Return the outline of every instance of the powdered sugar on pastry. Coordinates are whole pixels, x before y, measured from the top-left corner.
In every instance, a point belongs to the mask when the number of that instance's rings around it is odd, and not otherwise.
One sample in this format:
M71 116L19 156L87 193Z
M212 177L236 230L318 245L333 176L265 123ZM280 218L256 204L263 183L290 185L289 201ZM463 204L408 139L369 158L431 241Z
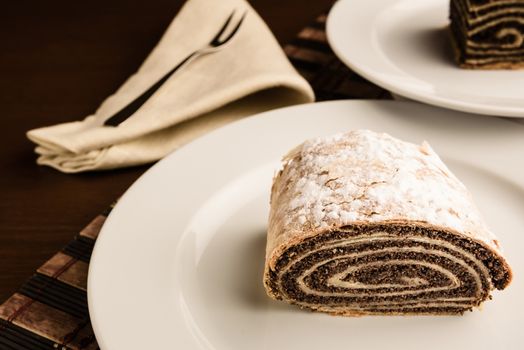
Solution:
M268 247L268 252L295 233L303 235L304 231L360 222L414 221L451 229L484 242L498 250L494 241L495 237L485 225L466 188L450 171L426 142L419 146L399 140L388 135L365 130L357 130L307 141L290 152L284 159L284 171L278 172L279 181L275 181L278 187L273 189L272 198L279 196L279 203L290 203L282 207L272 207L272 222L277 223L284 234L271 237L272 247ZM270 228L269 232L278 233Z

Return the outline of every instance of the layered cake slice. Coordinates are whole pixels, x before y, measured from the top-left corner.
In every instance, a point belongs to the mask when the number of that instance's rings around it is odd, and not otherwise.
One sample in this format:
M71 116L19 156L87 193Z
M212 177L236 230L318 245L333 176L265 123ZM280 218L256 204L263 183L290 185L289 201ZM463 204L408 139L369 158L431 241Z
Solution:
M457 61L460 66L466 68L491 69L511 69L524 68L524 0L451 0L450 7L451 32L456 52Z
M477 306L489 298L491 290L504 288L511 282L512 272L502 253L498 240L487 228L464 185L454 176L426 143L420 146L398 140L388 135L365 131L352 131L344 134L308 141L294 149L285 157L283 167L273 180L264 276L263 280L268 296L310 309L339 315L460 314Z

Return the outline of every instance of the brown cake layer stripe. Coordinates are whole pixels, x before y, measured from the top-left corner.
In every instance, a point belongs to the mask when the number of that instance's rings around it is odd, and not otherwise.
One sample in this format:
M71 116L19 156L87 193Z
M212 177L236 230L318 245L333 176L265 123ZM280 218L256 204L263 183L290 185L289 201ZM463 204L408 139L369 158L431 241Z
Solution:
M92 240L96 240L101 229L104 223L105 223L106 217L105 215L99 215L93 219L85 228L80 231L80 236L86 237L92 239Z
M498 48L498 49L510 52L518 52L523 49L522 42L522 34L524 30L524 10L518 14L512 14L509 16L505 14L476 25L471 25L464 22L465 18L459 15L461 14L456 12L452 10L450 17L452 27L456 34L464 38L465 47L477 50Z
M507 12L499 12L495 13L496 17L492 17L485 21L473 24L468 22L468 15L456 7L452 1L450 9L450 14L451 24L457 34L465 38L465 42L469 48L488 48L499 47L506 50L518 50L520 46L520 42L514 36L510 35L513 30L517 30L521 34L522 24L522 16L524 16L524 7L517 12L513 8ZM501 31L505 28L507 32ZM511 30L508 34L507 30Z
M21 294L16 293L9 299L5 303L0 306L0 318L22 328L51 340L57 344L61 344L65 349L96 349L97 345L94 338L90 323L72 316L66 313L32 299Z
M520 7L524 5L524 2L521 0L461 0L461 4L463 4L465 9L470 12L475 14L482 15L489 13L499 8L510 7Z
M480 7L473 5L470 1L464 0L452 0L450 5L456 7L456 10L464 15L464 19L470 24L477 24L505 14L509 12L513 14L523 12L524 10L524 2L518 1L499 2L488 7Z
M57 276L56 278L61 281L84 291L87 291L87 274L89 265L70 256L61 252L56 254L36 271L42 274L51 277Z
M458 8L453 1L450 7L450 18L456 32L469 41L469 45L480 47L480 48L498 45L502 48L507 49L517 49L520 45L519 37L523 25L524 7L520 9L513 9L509 8L504 11L498 11L494 13L488 18L485 16L470 18L468 13ZM470 23L473 21L479 21L486 17L487 19L477 23ZM506 29L506 31L501 30Z
M450 7L451 31L453 38L458 63L464 67L507 68L517 68L524 65L524 1L507 1L473 2L469 0L451 0Z
M268 281L269 292L275 299L283 299L303 307L338 314L353 315L386 313L393 314L462 314L489 298L491 289L495 288L502 289L508 284L510 277L506 263L481 243L464 238L454 233L437 230L423 225L385 224L348 226L307 239L289 248L279 257Z

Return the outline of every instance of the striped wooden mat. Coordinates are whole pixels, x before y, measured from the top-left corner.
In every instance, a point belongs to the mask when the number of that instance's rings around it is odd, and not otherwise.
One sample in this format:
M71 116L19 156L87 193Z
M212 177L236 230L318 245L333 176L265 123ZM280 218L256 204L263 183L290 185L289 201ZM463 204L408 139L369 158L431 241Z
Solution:
M110 210L107 210L92 221L64 248L36 270L35 274L24 283L19 290L0 306L0 349L98 349L89 318L86 292L88 268L92 250L98 234ZM389 99L389 93L365 80L347 68L335 57L326 40L325 25L326 15L321 15L312 24L302 30L292 42L285 46L285 52L299 72L309 81L315 91L318 100L326 100L356 98Z

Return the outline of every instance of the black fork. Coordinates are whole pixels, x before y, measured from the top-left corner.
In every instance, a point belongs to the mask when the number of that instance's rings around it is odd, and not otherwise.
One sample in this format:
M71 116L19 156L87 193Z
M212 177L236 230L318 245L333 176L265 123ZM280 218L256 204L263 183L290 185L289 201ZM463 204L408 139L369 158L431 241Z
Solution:
M198 57L207 54L217 51L232 39L238 31L246 15L246 11L234 26L225 35L227 29L233 18L236 11L233 11L228 17L223 25L209 43L200 49L190 54L155 83L118 112L105 120L104 125L109 126L117 126L121 123L126 120L138 110L174 73Z

